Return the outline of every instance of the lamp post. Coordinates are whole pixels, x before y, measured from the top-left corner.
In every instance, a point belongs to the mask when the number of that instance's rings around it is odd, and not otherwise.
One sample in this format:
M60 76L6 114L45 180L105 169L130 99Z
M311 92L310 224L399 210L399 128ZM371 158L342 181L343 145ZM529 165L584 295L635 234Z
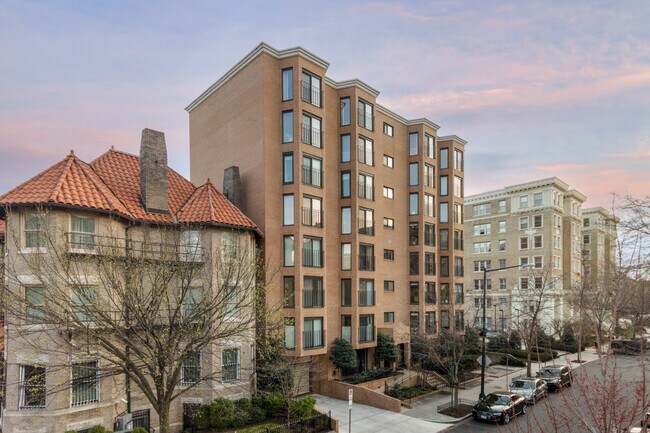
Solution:
M535 264L527 264L523 265L518 265L498 268L496 269L487 269L484 265L483 270L483 293L482 302L483 306L482 323L481 335L482 339L481 370L481 388L479 398L481 400L485 398L485 384L486 350L486 310L487 304L486 300L487 296L486 288L487 284L487 273L497 271L518 268L522 270L533 268Z

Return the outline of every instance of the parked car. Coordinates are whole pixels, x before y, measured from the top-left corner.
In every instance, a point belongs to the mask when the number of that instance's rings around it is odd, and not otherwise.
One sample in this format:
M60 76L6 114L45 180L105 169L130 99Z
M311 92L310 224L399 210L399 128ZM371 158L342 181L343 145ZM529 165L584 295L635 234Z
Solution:
M542 369L537 376L547 383L548 391L552 392L561 390L565 386L571 386L573 379L573 373L568 366L550 366Z
M490 393L473 407L473 419L479 421L496 421L504 424L508 424L512 418L519 414L525 414L527 410L526 400L520 395L513 393L502 393Z
M509 392L515 393L524 397L527 403L534 404L540 399L548 395L548 387L545 381L541 379L525 377L513 381L509 388Z
M616 340L612 340L610 344L610 349L612 354L633 355L640 355L642 348L642 339L632 339L628 340L618 339ZM648 347L647 342L643 342L645 347Z

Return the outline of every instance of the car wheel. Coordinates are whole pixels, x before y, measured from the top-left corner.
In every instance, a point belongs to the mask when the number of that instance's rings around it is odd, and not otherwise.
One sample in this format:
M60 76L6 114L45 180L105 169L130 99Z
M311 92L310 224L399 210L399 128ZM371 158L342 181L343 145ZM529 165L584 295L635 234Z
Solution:
M506 412L504 412L502 416L503 423L504 425L509 423L510 421L510 415Z
M524 414L526 414L527 410L526 404L523 404L522 407L521 413ZM536 401L535 399L534 401Z

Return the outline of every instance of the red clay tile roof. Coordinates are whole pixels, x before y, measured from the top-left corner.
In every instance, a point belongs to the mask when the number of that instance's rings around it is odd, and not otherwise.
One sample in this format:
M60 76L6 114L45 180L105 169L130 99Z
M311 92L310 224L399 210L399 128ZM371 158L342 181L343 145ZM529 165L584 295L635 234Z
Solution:
M18 186L0 197L0 205L33 204L50 204L69 205L116 213L130 219L168 223L212 223L252 229L257 229L256 225L209 183L197 188L193 184L173 170L168 168L168 195L169 215L148 214L142 207L140 197L140 162L138 156L110 149L89 165L71 154L63 160Z
M224 221L230 221L230 224L243 227L251 227L255 224L236 207L230 203L226 197L216 189L209 179L208 182L195 190L192 195L177 214L178 221L182 223L185 222L201 222Z
M0 220L0 240L4 238L6 229L5 228L5 222L4 220Z

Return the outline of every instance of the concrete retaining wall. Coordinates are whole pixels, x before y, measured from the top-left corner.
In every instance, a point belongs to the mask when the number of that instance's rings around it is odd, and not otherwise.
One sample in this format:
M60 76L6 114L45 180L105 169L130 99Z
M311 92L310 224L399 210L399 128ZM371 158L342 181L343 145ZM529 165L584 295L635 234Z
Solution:
M322 395L342 400L348 400L348 390L352 388L354 395L354 402L398 413L401 411L401 404L400 400L371 390L357 385L353 385L341 382L326 380L322 380L319 384L319 393Z

